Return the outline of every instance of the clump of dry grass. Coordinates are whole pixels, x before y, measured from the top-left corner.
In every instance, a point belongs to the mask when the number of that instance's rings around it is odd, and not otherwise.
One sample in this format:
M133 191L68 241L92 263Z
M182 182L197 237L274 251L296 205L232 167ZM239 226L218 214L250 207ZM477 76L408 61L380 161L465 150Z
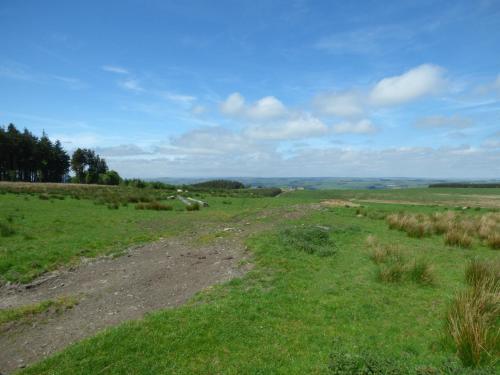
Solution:
M379 267L378 272L378 277L380 281L392 283L402 281L404 275L406 271L404 265L400 263L392 263L388 264L383 264Z
M466 279L470 287L464 291L458 293L453 300L446 317L446 334L452 339L459 358L465 366L477 366L494 362L500 353L500 290L499 263L485 262L474 260L468 266L466 272Z
M426 260L416 260L412 262L406 260L400 248L393 245L385 245L379 244L377 239L372 236L368 236L366 242L372 249L370 253L370 257L373 262L378 265L377 273L377 277L380 281L392 283L402 281L407 279L423 285L429 285L434 284L435 280L434 270L431 264Z
M487 237L486 241L489 247L490 247L493 249L500 249L500 232L495 232L497 233L492 233Z
M487 261L476 258L470 261L466 268L465 275L465 279L468 285L472 287L477 287L484 283L489 279L495 280L495 282L500 283L500 261Z
M483 241L488 246L494 249L500 249L500 213L494 212L487 213L483 215L475 215L471 216L457 213L453 211L447 211L445 212L436 212L431 215L400 213L387 215L386 220L390 228L400 230L405 232L411 237L420 238L437 234L443 234L445 244L452 246L458 246L464 248L468 248L472 246L473 238L477 238Z
M428 260L421 259L415 261L409 266L407 271L414 282L424 285L431 285L435 284L435 276L434 269L432 265Z
M459 228L454 228L445 233L444 237L444 241L446 245L462 247L463 248L470 248L472 244L472 239L467 233L462 231L461 232Z

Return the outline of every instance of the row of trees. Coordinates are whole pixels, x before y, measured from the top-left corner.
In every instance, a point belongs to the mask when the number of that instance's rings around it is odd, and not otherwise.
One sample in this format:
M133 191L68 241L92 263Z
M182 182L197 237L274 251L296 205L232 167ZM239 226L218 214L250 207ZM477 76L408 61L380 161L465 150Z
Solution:
M6 128L0 127L0 180L35 182L62 182L69 171L70 161L69 155L62 147L59 141L53 143L44 132L41 138L35 136L26 129L21 133L13 124L9 124Z
M0 127L0 181L49 182L65 182L69 180L68 174L71 167L75 174L71 181L78 183L91 183L113 185L118 185L121 179L116 171L109 170L105 160L90 149L78 149L74 151L71 160L59 141L52 142L45 133L39 138L26 129L22 132L17 129L14 124L10 124L6 127Z

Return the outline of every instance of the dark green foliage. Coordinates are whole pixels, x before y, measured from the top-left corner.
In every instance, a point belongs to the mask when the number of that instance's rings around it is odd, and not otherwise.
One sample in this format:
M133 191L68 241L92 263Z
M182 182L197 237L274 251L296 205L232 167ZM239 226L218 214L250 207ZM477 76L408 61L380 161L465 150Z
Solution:
M40 139L26 129L21 133L13 124L9 124L7 128L0 127L0 181L48 182L63 182L69 170L69 157L59 141L53 143L44 132Z
M90 149L83 149L79 148L73 152L71 160L71 167L75 173L74 182L79 183L110 185L117 185L120 183L121 179L116 171L108 171L108 167L106 161Z
M121 181L121 178L117 172L113 170L111 170L105 173L101 173L99 176L99 180L98 183L102 185L119 185Z
M14 228L10 222L4 223L5 222L0 222L0 236L3 237L8 237L14 235L16 232Z
M279 235L282 242L288 249L298 250L310 254L314 254L320 256L330 256L335 254L335 244L330 238L328 231L315 226L307 226L305 227L300 227L288 228L281 231Z
M244 184L238 181L219 179L215 179L217 180L212 180L206 181L192 185L193 187L207 189L242 189L245 187Z
M186 205L186 210L189 211L196 211L200 210L200 206L199 203L196 202L189 205Z
M169 205L165 205L161 203L154 201L153 202L145 203L138 203L135 207L136 209L141 210L148 210L165 211L169 211L173 209L173 207Z

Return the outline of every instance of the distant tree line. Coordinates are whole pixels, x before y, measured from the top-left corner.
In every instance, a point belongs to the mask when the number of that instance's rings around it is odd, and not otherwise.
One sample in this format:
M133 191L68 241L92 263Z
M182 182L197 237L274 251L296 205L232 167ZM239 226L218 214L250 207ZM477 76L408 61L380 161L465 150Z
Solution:
M192 186L197 188L226 189L242 189L245 187L244 184L238 181L229 180L221 179L214 179L216 180L211 180L199 183L193 184L192 185Z
M500 183L474 183L460 182L458 183L439 183L431 184L430 183L429 188L500 188Z
M39 139L26 129L22 133L17 129L14 124L10 124L6 127L0 127L0 181L50 182L63 182L69 170L70 164L70 158L59 141L52 142L45 132Z
M70 182L93 184L117 185L122 181L117 171L109 170L105 160L90 149L76 149L71 158L63 148L59 140L52 142L44 131L40 139L25 128L23 132L19 131L14 124L10 124L6 127L0 126L0 181L47 182L65 182L69 180L68 174L71 168L75 174Z

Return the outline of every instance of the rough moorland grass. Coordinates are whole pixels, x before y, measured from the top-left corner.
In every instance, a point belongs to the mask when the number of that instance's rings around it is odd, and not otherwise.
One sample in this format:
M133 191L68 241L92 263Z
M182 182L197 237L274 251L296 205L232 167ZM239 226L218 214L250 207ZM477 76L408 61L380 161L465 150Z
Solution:
M377 273L377 277L380 281L392 283L408 280L424 285L431 285L435 283L435 275L433 266L428 260L422 258L418 259L408 260L400 247L392 245L382 245L373 235L368 235L366 242L371 249L370 257L373 262L378 265Z
M315 226L301 226L299 227L287 228L280 231L280 238L285 247L289 248L289 249L302 251L309 254L314 254L322 257L327 256L332 256L335 252L335 243L330 237L328 230Z
M446 317L446 333L452 340L458 356L465 366L475 366L494 364L498 361L500 354L500 279L494 275L470 277L478 269L477 264L472 265L476 270L469 270L467 273L472 285L467 289L458 293L452 302Z
M484 241L487 245L493 249L500 248L500 213L492 212L481 215L474 215L458 214L454 211L446 211L444 212L435 212L431 215L419 213L404 213L390 214L386 218L389 228L404 231L411 237L421 238L435 234L443 234L444 241L446 245L467 248L471 248L474 237Z
M254 268L244 277L210 289L200 294L187 305L149 315L144 320L125 324L77 344L24 372L28 374L87 374L91 373L128 374L174 373L179 374L309 374L313 373L368 374L366 364L383 369L403 363L411 374L473 374L468 370L454 365L455 371L441 371L455 353L442 346L440 336L448 298L452 291L463 285L463 266L467 261L468 251L459 249L451 254L438 237L432 237L416 240L396 231L388 231L384 222L366 217L357 217L352 209L340 208L332 210L319 211L289 227L328 225L336 245L335 257L312 256L304 251L292 251L282 240L280 232L260 234L247 243L254 254ZM408 258L417 255L428 258L441 278L434 288L422 288L412 283L396 283L389 287L373 278L373 264L365 253L365 238L370 232L388 243L399 243ZM481 256L493 258L494 250L481 249ZM363 372L342 371L351 366L361 366ZM369 357L360 352L363 347L370 350ZM335 339L342 343L341 347L333 346Z
M0 309L0 330L6 323L19 322L28 322L36 315L49 311L53 311L58 313L74 307L79 301L73 297L60 297L56 299L43 301L39 303L16 308Z

